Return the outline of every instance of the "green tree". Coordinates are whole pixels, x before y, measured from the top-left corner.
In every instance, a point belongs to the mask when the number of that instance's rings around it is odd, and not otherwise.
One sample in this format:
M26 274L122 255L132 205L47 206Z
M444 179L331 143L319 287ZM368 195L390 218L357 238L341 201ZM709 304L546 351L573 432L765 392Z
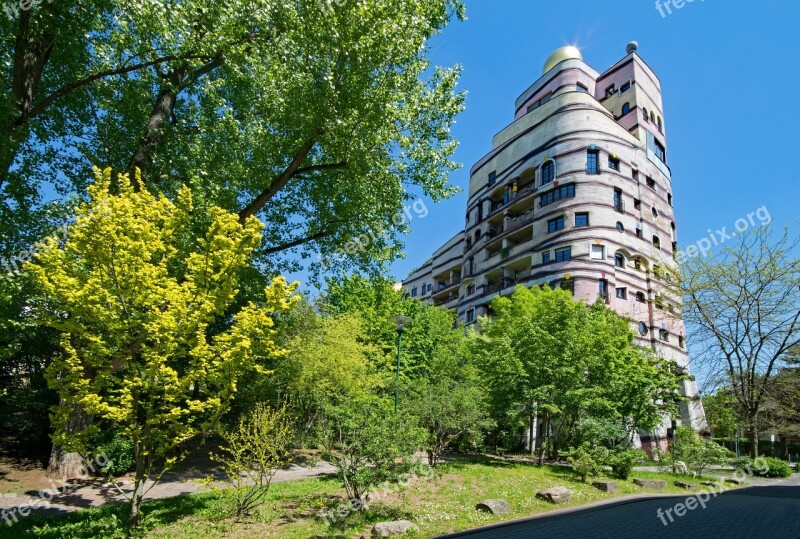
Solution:
M693 326L692 334L697 343L695 361L715 380L725 381L737 403L736 408L749 436L751 457L758 457L758 441L764 404L772 377L789 357L789 352L800 343L800 258L796 255L800 237L793 239L788 228L779 238L766 226L738 236L736 245L725 248L714 257L693 257L682 268L687 321Z
M207 0L177 0L143 4L135 0L39 1L32 8L0 19L0 82L4 88L0 102L0 242L8 247L0 256L8 255L41 236L47 218L64 213L43 203L43 188L55 179L59 193L83 192L91 163L101 163L119 171L142 169L141 186L157 189L174 199L183 184L193 187L196 205L220 206L245 218L258 214L268 225L259 255L273 268L294 263L297 247L315 247L324 259L355 238L369 238L366 248L345 253L340 264L372 267L398 254L399 243L393 218L411 196L404 188L413 187L436 200L455 192L447 183L456 144L449 131L455 115L463 108L464 95L456 91L459 68L442 69L429 65L427 42L452 19L464 17L460 0L384 0L380 2L297 0L233 0L224 4Z
M495 316L482 321L483 332L475 341L475 351L487 382L495 412L499 416L526 418L529 431L529 444L533 452L533 420L540 415L544 425L545 440L539 441L539 461L543 460L546 451L553 455L570 441L576 422L585 415L619 422L630 436L635 427L651 430L662 421L663 413L673 408L677 386L671 363L654 357L651 351L635 345L629 322L598 302L590 306L574 301L569 292L542 287L528 288L519 285L510 296L498 297L490 304Z
M394 413L388 402L374 397L347 400L337 406L328 407L326 417L319 429L319 437L324 449L324 457L335 466L350 500L358 503L358 507L365 507L370 491L380 483L397 481L401 474L406 473L413 459L413 455L423 443L425 432L416 426L414 418L405 413Z
M110 194L111 171L98 172L96 183L89 188L90 201L81 205L64 244L52 237L43 244L36 261L25 266L47 298L37 311L45 323L59 331L62 353L48 366L48 381L67 405L54 409L55 442L79 451L96 425L67 428L75 410L116 424L134 445L135 478L131 502L130 524L136 528L141 520L141 503L147 480L170 466L177 457L175 451L181 443L208 429L227 408L241 375L254 369L258 358L285 353L274 343L276 331L270 313L289 308L294 287L278 277L267 290L261 305L251 303L233 314L229 330L210 336L209 325L224 314L236 296L240 274L259 242L262 225L254 217L241 225L237 216L218 208L213 210L208 231L188 244L185 228L191 220L192 196L188 188L182 188L176 204L145 191L136 192L125 174L118 179L118 195Z
M721 387L712 395L708 395L703 398L703 405L708 423L714 436L717 437L732 437L736 435L737 430L741 425L737 411L738 402L729 389L725 387Z

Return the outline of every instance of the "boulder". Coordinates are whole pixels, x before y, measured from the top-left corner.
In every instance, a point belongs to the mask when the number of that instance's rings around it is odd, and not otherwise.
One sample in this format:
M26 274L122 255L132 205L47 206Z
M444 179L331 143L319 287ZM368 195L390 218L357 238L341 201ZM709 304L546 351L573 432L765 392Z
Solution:
M556 486L537 492L536 497L550 502L556 504L568 501L571 499L572 492L564 487Z
M688 490L696 490L699 488L697 484L690 483L684 481L676 480L673 484L678 487L681 488Z
M474 507L478 510L488 512L497 515L507 514L511 512L510 506L506 500L502 499L487 499L479 503Z
M381 522L374 525L372 529L372 537L389 537L395 535L402 535L411 530L418 531L419 529L417 525L407 520L398 520L400 521Z
M602 491L610 493L616 493L621 492L616 482L608 480L599 480L593 482L592 485L596 488Z
M702 481L700 485L712 487L713 488L718 489L722 488L722 484L717 482L709 481Z
M662 480L657 480L641 479L633 479L634 484L643 488L654 490L664 490L667 486L666 481Z
M741 485L745 484L745 480L734 477L729 477L731 478L725 478L725 482L737 485Z

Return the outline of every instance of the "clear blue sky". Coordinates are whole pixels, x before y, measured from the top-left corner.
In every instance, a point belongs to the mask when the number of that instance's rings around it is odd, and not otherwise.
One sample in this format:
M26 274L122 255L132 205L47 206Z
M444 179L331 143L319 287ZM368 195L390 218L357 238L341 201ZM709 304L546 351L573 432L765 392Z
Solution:
M466 107L452 133L461 142L456 158L465 165L451 180L465 191L437 206L426 200L430 213L425 219L414 220L406 242L407 257L393 264L392 275L400 280L454 234L463 223L470 166L489 150L492 136L513 120L514 99L539 77L544 60L555 49L568 43L579 46L587 63L602 72L624 56L626 43L638 40L639 53L661 79L680 246L702 239L707 230L727 226L730 232L736 220L765 205L778 227L800 222L800 111L797 94L800 90L799 43L800 1L695 0L663 18L655 8L655 0L541 2L528 0L467 0L467 22L452 24L432 42L432 60L437 65L463 65L461 87L469 92Z

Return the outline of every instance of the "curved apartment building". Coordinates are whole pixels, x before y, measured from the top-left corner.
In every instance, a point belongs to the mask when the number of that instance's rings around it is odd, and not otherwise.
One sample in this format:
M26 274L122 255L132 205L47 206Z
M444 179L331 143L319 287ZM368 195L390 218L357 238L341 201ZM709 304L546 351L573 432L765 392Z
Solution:
M630 43L625 56L602 75L584 62L577 47L561 47L547 59L541 77L516 99L513 122L494 137L491 151L472 166L464 230L455 235L402 284L408 294L457 311L459 320L469 323L490 313L489 304L496 295L510 293L516 284L557 286L570 290L576 299L592 303L600 296L610 307L633 321L641 344L653 347L661 356L672 359L689 372L680 298L671 292L671 273L676 270L677 237L660 80L638 55L636 43ZM681 422L702 430L706 425L695 382L687 380L681 390L692 399L681 407ZM642 446L664 445L670 424L654 433L641 433Z

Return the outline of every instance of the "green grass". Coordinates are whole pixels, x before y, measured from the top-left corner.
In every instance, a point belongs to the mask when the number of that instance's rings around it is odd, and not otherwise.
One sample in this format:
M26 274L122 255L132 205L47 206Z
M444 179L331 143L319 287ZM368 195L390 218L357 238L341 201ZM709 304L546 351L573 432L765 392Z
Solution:
M322 478L274 484L268 502L251 517L240 521L233 518L234 504L229 492L205 493L147 502L144 507L146 516L144 527L137 535L150 538L191 537L195 538L246 537L306 538L317 535L331 537L360 537L376 522L404 518L415 522L422 528L417 537L433 537L441 534L614 497L582 482L569 468L557 466L536 467L528 464L482 460L442 464L433 479L420 480L382 495L365 512L356 512L329 526L318 517L320 510L337 508L346 498L338 480ZM10 528L0 521L0 537L77 538L103 537L112 538L128 536L126 505L111 505L56 517L27 517ZM558 485L565 486L574 493L570 502L554 506L535 497L537 490ZM487 498L505 498L514 512L501 517L475 511L475 503ZM697 483L702 480L661 473L634 472L631 477L667 480L667 493L688 493L672 485L677 478ZM629 481L616 480L623 494L648 492Z

